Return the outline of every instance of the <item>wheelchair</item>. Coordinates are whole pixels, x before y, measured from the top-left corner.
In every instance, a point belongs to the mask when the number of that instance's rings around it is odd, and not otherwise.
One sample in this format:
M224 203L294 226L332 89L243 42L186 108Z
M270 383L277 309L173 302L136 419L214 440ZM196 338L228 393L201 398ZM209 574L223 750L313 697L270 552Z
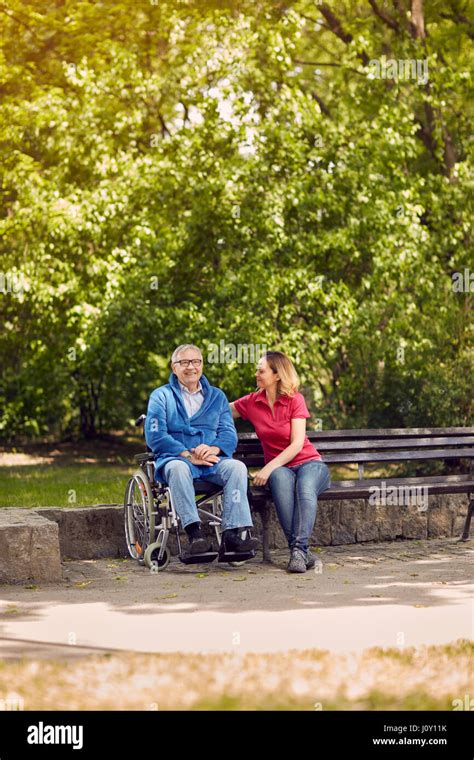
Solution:
M124 523L127 548L130 556L154 572L162 572L169 564L172 556L167 542L171 531L175 532L177 543L179 560L185 564L200 564L212 562L219 557L219 562L227 563L234 567L240 567L248 560L255 557L255 551L243 553L227 552L219 556L219 551L210 552L193 555L183 550L180 537L180 519L174 507L171 492L167 485L155 480L154 456L148 446L145 453L135 455L139 467L128 481L125 493L124 506ZM222 537L223 487L199 479L194 481L197 510L202 523L214 529L218 549L220 549ZM147 415L143 414L134 422L137 427L143 426Z

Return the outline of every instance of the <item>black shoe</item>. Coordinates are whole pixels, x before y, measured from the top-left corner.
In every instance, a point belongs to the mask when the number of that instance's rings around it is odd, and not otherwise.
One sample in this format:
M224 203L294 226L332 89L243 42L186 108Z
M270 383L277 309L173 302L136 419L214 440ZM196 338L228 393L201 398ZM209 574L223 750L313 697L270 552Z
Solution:
M187 553L191 556L197 554L207 553L212 551L212 545L209 540L202 534L200 522L195 522L186 526L185 529L189 539L189 548Z
M246 553L254 551L258 548L259 542L257 538L253 538L248 535L244 539L240 534L243 529L230 529L223 532L219 554L230 553Z
M201 535L201 536L193 538L190 542L188 552L189 555L194 555L212 552L212 545L209 540L205 537Z

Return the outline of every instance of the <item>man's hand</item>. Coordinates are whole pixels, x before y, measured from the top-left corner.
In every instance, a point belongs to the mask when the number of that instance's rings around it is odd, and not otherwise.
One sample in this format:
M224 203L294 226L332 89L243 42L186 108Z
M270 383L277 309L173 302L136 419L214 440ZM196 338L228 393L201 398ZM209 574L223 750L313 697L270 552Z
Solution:
M219 462L219 457L210 455L207 459L202 458L198 457L194 454L193 454L190 460L192 464L200 466L207 466L211 467L215 463Z
M209 446L205 444L202 444L191 450L191 451L195 456L208 462L211 461L214 463L219 461L217 454L218 455L220 451L219 447L213 446Z
M252 481L252 486L265 486L267 483L267 481L270 476L275 468L270 465L271 464L266 464L263 468L254 474Z
M185 450L179 454L192 464L199 466L206 466L211 467L215 463L219 462L219 458L211 453L207 454L206 458L202 457L196 455L194 448L189 450ZM216 448L214 447L206 447L209 448Z

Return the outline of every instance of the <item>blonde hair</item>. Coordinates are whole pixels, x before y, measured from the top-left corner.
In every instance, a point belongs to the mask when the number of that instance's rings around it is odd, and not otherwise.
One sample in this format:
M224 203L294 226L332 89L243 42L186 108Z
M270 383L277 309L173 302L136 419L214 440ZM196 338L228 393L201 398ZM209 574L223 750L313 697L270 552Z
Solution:
M268 365L275 373L279 375L280 379L277 383L277 394L280 395L294 396L298 391L299 387L299 378L291 360L283 353L276 351L269 351L261 356L266 360Z

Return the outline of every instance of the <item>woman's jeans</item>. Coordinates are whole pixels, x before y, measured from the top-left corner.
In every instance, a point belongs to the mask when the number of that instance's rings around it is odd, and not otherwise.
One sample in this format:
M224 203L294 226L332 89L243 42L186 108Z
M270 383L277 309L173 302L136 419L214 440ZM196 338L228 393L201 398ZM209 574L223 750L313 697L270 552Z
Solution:
M320 460L312 460L293 467L280 466L271 473L268 482L279 520L288 542L290 549L298 548L307 553L317 514L317 498L320 493L329 487L331 481L329 469L325 463Z

